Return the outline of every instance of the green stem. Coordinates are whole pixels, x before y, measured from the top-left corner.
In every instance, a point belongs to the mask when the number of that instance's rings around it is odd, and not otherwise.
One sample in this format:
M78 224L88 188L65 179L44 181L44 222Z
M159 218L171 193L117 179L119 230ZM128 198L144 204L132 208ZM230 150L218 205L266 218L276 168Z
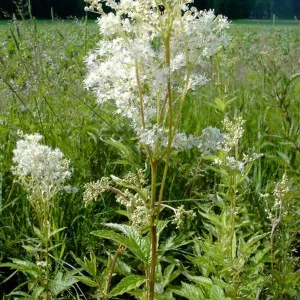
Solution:
M279 223L278 220L274 222L273 221L272 228L270 238L270 253L271 267L272 271L274 268L274 263L275 259L274 252L274 237L275 231ZM273 282L273 278L272 276L272 280Z
M168 142L166 151L165 166L164 168L162 180L159 193L159 196L157 208L156 218L158 218L160 211L161 206L163 199L164 190L169 166L169 162L172 148L173 137L174 137L173 129L175 130L173 127L173 106L170 74L169 75L167 88L168 108ZM165 47L165 51L166 67L170 67L171 58L170 39L170 33L169 33L164 43Z
M123 246L121 245L120 244L115 254L111 263L111 265L108 276L107 277L107 284L106 295L104 296L104 300L110 299L108 295L110 291L111 287L111 282L113 274L117 260L119 256L123 250Z
M154 298L155 278L156 259L157 253L157 234L156 225L152 225L154 226L151 226L151 261L150 270L149 283L149 287L148 300L153 300Z
M156 260L157 250L157 245L156 226L155 222L156 218L155 208L156 198L156 194L157 172L157 162L151 162L151 200L150 205L151 217L150 222L151 230L150 228L151 238L151 260L150 264L149 283L148 296L148 300L153 300L154 298L155 276Z
M48 229L49 224L48 220L44 220L43 222L45 222L43 228L44 226L43 232L44 230L45 242L45 252L46 268L46 272L45 276L46 282L46 300L48 300L50 299L49 290L49 237L48 235L49 231L49 227Z
M236 254L232 252L236 249L236 245L233 244L237 242L234 240L235 230L236 219L235 221L236 215L236 196L237 184L236 171L234 170L232 175L230 187L231 189L231 197L230 195L231 201L231 247L232 263L234 266L234 259ZM234 270L234 279L233 277L234 285L234 300L238 299L239 282L238 284L239 275L237 270ZM234 149L235 153L235 159L238 160L239 156L239 149L238 144L236 144Z
M155 274L157 255L157 228L156 223L159 217L159 215L163 198L169 163L171 153L172 143L174 135L173 130L173 107L170 71L169 72L168 76L167 93L164 104L160 111L160 116L158 113L158 121L162 120L163 113L165 109L165 105L167 105L168 113L168 142L165 157L165 164L159 194L158 202L156 206L156 193L157 171L157 165L158 161L149 156L149 158L151 165L151 201L150 205L151 215L150 223L151 245L151 258L149 280L149 285L147 297L148 300L154 300L155 278ZM165 66L170 70L171 59L170 39L173 20L172 13L168 9L168 5L165 6L165 13L168 17L165 24L165 31L163 31L165 51ZM139 75L137 72L137 79L139 79ZM141 100L141 107L143 104ZM138 81L139 89L140 85ZM139 93L141 97L140 90ZM142 118L144 117L142 113Z

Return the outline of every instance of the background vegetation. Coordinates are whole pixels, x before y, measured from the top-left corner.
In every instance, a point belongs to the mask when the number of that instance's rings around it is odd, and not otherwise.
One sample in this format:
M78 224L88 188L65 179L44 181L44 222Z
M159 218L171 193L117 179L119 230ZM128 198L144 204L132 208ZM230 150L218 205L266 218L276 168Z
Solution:
M237 200L236 235L232 235L229 215L230 201L230 186L224 175L212 168L210 160L200 158L198 151L179 155L171 164L167 185L166 204L176 208L183 204L197 213L196 219L181 231L171 225L171 215L165 212L164 218L170 222L161 236L161 263L157 280L163 284L159 287L164 293L161 299L257 299L297 299L299 292L299 242L300 116L300 59L300 26L295 20L272 25L263 21L243 21L232 25L229 31L232 41L228 49L220 52L211 62L215 76L205 88L189 94L182 125L186 132L198 134L207 126L220 126L225 114L233 117L240 114L245 120L245 132L240 144L241 153L257 152L265 155L253 163L252 168L236 187L240 196ZM24 191L15 181L11 172L12 152L18 139L17 131L42 134L46 145L59 148L71 161L74 170L71 185L79 191L57 197L52 214L53 227L66 229L54 235L51 253L54 260L51 271L53 282L65 282L65 286L55 290L59 299L91 298L99 292L98 280L107 278L106 268L110 265L118 247L104 238L104 233L98 233L102 239L87 233L100 229L105 222L123 222L125 218L110 192L86 209L81 201L84 184L110 174L121 175L143 165L128 125L120 122L112 113L112 107L98 107L92 94L84 90L82 82L86 72L83 60L89 49L93 48L100 37L97 26L93 22L73 20L64 21L1 21L0 26L0 183L0 262L0 298L13 299L8 295L15 289L34 294L30 297L15 294L14 299L39 299L40 272L28 262L35 262L36 256L27 245L37 247L37 238L34 229L36 221ZM123 276L140 271L141 265L137 255L124 254L115 269L112 285L116 285ZM275 187L286 172L289 179L289 189L282 199L282 211L277 211L272 197ZM120 289L111 294L111 298L124 299L139 295L138 285L134 291L122 290L123 296L118 296ZM60 275L59 271L75 272L68 276L77 276L75 281ZM275 208L274 219L268 217L268 208ZM13 257L22 260L17 267L11 263ZM271 196L268 201L263 198L268 192ZM272 234L272 229L279 217L279 221Z
M217 14L222 14L227 16L231 19L254 18L265 19L272 18L273 13L280 18L286 18L293 19L295 15L300 20L300 2L297 0L194 0L194 5L199 9L207 9L214 8ZM38 18L51 18L51 6L56 16L62 18L73 16L82 17L84 13L83 9L85 5L84 0L66 0L62 1L56 0L31 0L32 12L33 15ZM20 7L25 7L29 0L20 0L16 1L6 0L2 0L0 4L0 18L11 16L14 11L16 11L16 4Z

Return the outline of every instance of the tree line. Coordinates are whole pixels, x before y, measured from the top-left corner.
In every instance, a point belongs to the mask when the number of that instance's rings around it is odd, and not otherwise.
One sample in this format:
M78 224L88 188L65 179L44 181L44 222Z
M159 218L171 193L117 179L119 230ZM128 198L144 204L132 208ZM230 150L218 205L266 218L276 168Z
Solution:
M214 8L217 14L222 14L227 16L231 19L253 18L264 19L272 18L273 14L280 18L294 18L295 15L300 20L300 0L195 0L193 5L200 9L205 9ZM0 5L0 18L7 18L12 17L12 13L22 14L25 16L29 16L29 11L28 6L30 5L32 15L38 18L51 18L51 7L54 16L60 18L73 17L71 16L81 17L85 15L84 8L85 4L83 0L18 0L14 1L10 0L1 0Z

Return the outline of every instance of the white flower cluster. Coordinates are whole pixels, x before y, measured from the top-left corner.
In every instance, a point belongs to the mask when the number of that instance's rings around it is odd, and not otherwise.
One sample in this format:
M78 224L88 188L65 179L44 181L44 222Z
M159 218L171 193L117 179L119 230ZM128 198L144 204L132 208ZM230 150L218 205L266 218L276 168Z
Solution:
M92 201L96 200L103 192L108 191L114 193L118 203L126 207L128 213L128 217L132 224L136 226L144 226L148 224L148 219L150 215L149 209L148 205L150 197L150 190L148 186L146 186L147 182L145 176L144 171L140 169L135 173L129 172L124 178L120 178L113 175L111 175L111 178L103 177L98 181L89 183L85 185L85 190L83 194L83 201L85 204L85 206L89 205ZM118 188L113 185L119 186Z
M13 151L13 161L15 165L12 169L13 174L17 175L21 183L27 190L30 194L38 190L45 199L50 199L56 193L63 188L65 181L70 178L71 174L69 160L65 159L63 153L58 149L51 149L50 147L39 144L43 137L38 134L28 135L26 134L17 142L16 147Z
M291 191L291 182L288 177L286 173L284 173L281 180L277 182L276 182L274 190L272 194L273 196L271 200L270 194L260 194L261 198L264 199L265 203L265 210L267 214L269 219L271 222L273 227L277 226L281 220L283 216L287 214L287 207L285 204L287 194Z
M217 158L214 160L214 164L217 165L222 166L222 165L231 170L236 170L240 172L242 175L244 172L245 166L250 163L263 156L262 154L253 153L253 155L247 155L243 154L243 156L242 160L237 160L235 157L231 156L226 156L223 162L220 158Z
M238 145L239 140L242 136L244 131L243 124L246 122L240 117L236 117L232 121L226 116L222 122L225 130L225 134L223 134L216 132L216 141L219 134L223 140L216 144L212 145L217 147L218 150L223 150L226 154L221 156L214 159L214 165L223 166L230 170L239 172L243 175L246 165L263 156L262 154L253 153L252 155L243 154L243 158L240 160L233 156L231 156L229 152L236 146ZM208 136L209 141L213 135L211 132Z
M234 118L233 122L226 116L222 122L225 130L226 131L225 140L223 144L223 149L226 153L227 152L231 151L233 147L237 146L240 138L243 136L244 130L243 126L245 122L245 120L241 117Z
M92 182L85 184L85 189L83 195L83 201L85 204L85 206L89 205L89 204L97 199L101 193L102 193L107 190L110 189L110 179L107 177L102 177L101 180L95 181L97 182Z
M185 207L182 205L175 209L174 208L175 215L174 213L174 218L171 223L176 225L176 229L183 229L184 226L187 220L192 220L196 217L196 213L192 210L185 210Z
M201 136L186 135L185 133L181 132L177 132L174 137L172 143L172 148L178 152L190 149L197 147L203 155L208 155L217 150L220 150L222 144L225 140L225 135L219 129L215 127L210 126L202 130ZM149 130L139 130L140 141L144 144L150 146L153 150L155 146L159 145L162 147L166 147L168 142L168 138L167 133L163 131L163 129L157 126L153 126L153 128Z
M149 200L150 196L150 192L148 188L144 188L138 193L132 192L128 189L124 190L124 195L126 195L126 198L121 195L116 196L116 201L120 204L126 207L128 213L128 217L133 225L138 227L142 226L146 226L148 223L150 215L149 209L147 204L147 200ZM142 192L144 197L141 197L141 192Z
M156 0L133 0L105 1L105 5L111 8L113 12L106 14L99 7L104 1L87 0L91 5L92 9L101 11L102 15L98 20L102 38L96 50L92 51L85 59L88 70L84 83L86 87L95 93L99 104L108 102L113 103L116 109L116 113L128 119L139 138L141 143L152 146L159 141L161 147L166 146L168 110L170 109L166 103L168 92L171 87L174 106L172 110L188 90L194 90L208 82L208 78L204 72L204 65L227 41L224 29L229 26L226 19L222 17L216 18L213 11L198 11L195 7L190 8L186 5L192 1L185 0L164 0L164 11L160 11ZM189 144L190 140L182 135L172 137L179 142L174 142L174 148L181 148L184 140ZM165 42L168 35L168 43Z
M277 182L274 190L273 193L275 200L274 208L278 208L279 206L280 210L282 208L282 204L286 195L290 190L290 183L289 181L286 173L285 172L281 180L282 181Z
M197 147L198 147L201 152L205 155L211 154L213 152L217 150L220 150L220 148L225 139L225 136L218 128L209 126L203 130L201 135L199 139L199 143Z

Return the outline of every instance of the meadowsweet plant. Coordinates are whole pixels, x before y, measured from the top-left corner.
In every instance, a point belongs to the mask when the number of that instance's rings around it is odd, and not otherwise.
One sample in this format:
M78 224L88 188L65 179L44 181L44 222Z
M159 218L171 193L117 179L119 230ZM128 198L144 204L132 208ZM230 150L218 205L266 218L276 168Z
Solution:
M192 1L184 0L151 0L91 1L87 0L87 10L97 11L101 14L98 23L102 37L96 49L86 57L86 63L88 70L84 83L86 87L95 93L99 105L109 104L115 106L115 113L128 121L136 135L138 142L143 148L146 154L147 162L151 168L151 178L149 186L149 193L142 199L146 204L148 214L147 223L151 236L151 260L147 276L147 299L154 299L154 292L157 244L157 224L163 201L167 175L171 156L176 152L188 149L194 146L203 147L196 143L193 137L180 130L181 119L187 94L207 84L209 80L210 68L209 59L228 43L224 31L228 26L227 19L221 16L216 17L213 11L199 11L192 6ZM118 201L125 202L133 196L124 193ZM101 7L104 2L110 9L110 13L105 13ZM162 172L158 183L158 171ZM162 164L163 170L157 168Z
M63 153L58 149L53 149L40 143L43 137L39 134L25 135L21 134L21 139L17 142L16 147L13 151L13 161L15 165L12 168L12 172L17 178L19 183L24 187L28 194L28 199L34 210L41 227L45 220L48 220L51 207L53 205L52 200L59 191L63 189L66 181L71 175L70 166L70 162L65 158Z
M270 284L272 287L272 293L277 294L281 297L294 296L299 293L295 284L299 277L298 265L299 261L298 257L293 257L293 251L295 251L295 243L297 246L297 230L294 229L299 227L299 212L297 208L299 189L285 172L282 176L282 178L275 182L270 191L270 193L260 194L261 198L265 203L265 210L271 227L270 238L270 249L271 277Z
M62 275L62 273L54 273L56 278L50 278L52 271L51 253L51 248L55 248L60 245L55 245L54 236L64 228L57 229L52 227L52 218L51 213L52 209L55 204L55 198L58 193L64 189L65 183L71 176L70 162L59 149L53 149L45 145L41 144L43 137L38 134L24 134L20 132L21 137L17 142L16 147L13 151L13 162L12 173L16 176L17 180L27 192L27 198L35 214L37 225L34 229L38 239L38 242L31 245L25 245L24 248L33 258L35 263L27 261L13 260L13 262L5 265L26 272L32 276L32 280L29 284L29 289L33 295L37 295L42 299L51 299L63 290L77 281L69 276L68 284L64 285ZM61 277L60 282L60 287L56 286L57 276Z
M240 253L235 250L240 247L237 242L238 238L243 239L245 238L242 233L238 229L240 225L240 217L243 213L240 203L244 200L244 193L246 189L246 185L249 180L248 176L254 161L262 157L262 154L253 153L249 154L241 153L239 144L243 136L245 120L240 116L230 118L227 114L222 122L223 126L224 134L223 140L218 147L219 152L211 156L215 170L221 177L221 184L217 193L219 200L215 200L217 204L222 198L222 204L221 208L222 212L216 219L220 218L227 222L226 230L218 232L217 237L223 243L224 251L224 255L226 259L227 268L230 272L227 279L230 283L232 288L228 293L233 299L237 299L247 291L248 292L249 287L247 282L240 282L244 272L249 272L248 276L253 276L253 280L260 280L256 275L257 269L250 269L246 270L244 266L246 259L245 253L241 255L245 261L239 257ZM209 209L207 214L201 214L210 221L215 217L213 212ZM263 234L259 239L264 238ZM252 270L255 273L251 274Z

